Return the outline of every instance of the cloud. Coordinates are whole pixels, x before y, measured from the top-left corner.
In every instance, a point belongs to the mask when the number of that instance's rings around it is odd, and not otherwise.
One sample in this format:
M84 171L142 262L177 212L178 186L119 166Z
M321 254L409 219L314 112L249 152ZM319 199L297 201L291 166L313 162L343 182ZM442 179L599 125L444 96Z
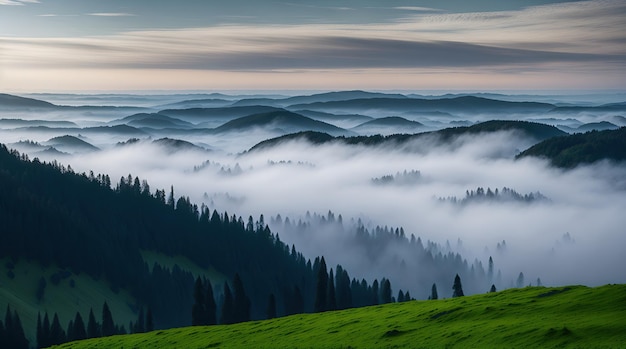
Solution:
M38 0L0 0L0 5L24 5L30 3L40 3L40 1Z
M91 16L106 17L124 17L135 16L134 14L126 13L105 12L104 12L99 12L101 13L88 13L87 15Z

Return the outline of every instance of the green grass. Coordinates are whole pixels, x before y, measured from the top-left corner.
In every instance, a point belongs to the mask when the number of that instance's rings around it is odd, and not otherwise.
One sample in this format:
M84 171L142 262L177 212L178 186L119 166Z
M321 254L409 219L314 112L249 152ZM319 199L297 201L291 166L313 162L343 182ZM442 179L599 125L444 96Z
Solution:
M78 310L86 323L90 308L92 307L96 318L100 322L103 303L106 299L116 323L127 327L129 321L136 321L137 315L129 308L129 304L137 303L128 293L122 290L114 292L105 280L96 280L84 273L79 275L74 274L55 285L50 281L50 276L60 270L55 266L43 267L37 263L23 260L19 260L12 271L16 277L12 279L7 276L8 270L5 265L9 260L8 258L0 259L0 315L3 320L7 305L18 312L26 335L32 345L36 343L35 336L37 313L41 312L42 317L47 310L51 322L55 311L64 329L73 318ZM36 293L38 282L42 275L47 281L42 301L37 300ZM73 279L74 287L69 284Z
M65 344L59 347L68 349L93 348L331 348L617 348L626 346L626 285L608 285L596 288L577 286L554 288L533 287L507 290L502 292L435 301L416 301L317 314L305 314L264 321L258 321L226 326L192 327L158 331L142 334L109 337Z

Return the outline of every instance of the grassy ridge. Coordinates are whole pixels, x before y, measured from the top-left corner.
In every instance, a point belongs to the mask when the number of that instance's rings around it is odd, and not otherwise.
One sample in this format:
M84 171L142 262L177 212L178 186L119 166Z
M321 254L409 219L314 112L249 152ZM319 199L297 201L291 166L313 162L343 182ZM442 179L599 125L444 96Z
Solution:
M609 285L596 288L577 286L554 288L537 287L507 290L502 292L435 301L416 301L317 314L298 315L271 320L251 322L227 326L193 327L151 332L151 333L95 339L65 344L59 348L213 348L440 348L447 347L470 348L619 348L626 344L626 285Z

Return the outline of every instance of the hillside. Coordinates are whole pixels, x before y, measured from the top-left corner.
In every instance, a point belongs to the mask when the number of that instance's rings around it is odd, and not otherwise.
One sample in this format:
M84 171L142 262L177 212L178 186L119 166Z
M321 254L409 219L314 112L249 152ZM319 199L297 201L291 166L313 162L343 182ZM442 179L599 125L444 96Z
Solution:
M605 159L617 161L622 161L626 160L626 126L616 130L594 131L570 135L546 140L529 148L518 155L518 159L530 156L549 159L553 166L564 168L572 168L581 164L590 163Z
M333 125L332 125L303 116L299 114L283 110L266 113L255 114L243 117L230 121L214 130L219 133L250 130L257 128L276 129L280 130L285 133L290 133L304 131L310 131L325 132L337 135L345 134L349 132Z
M415 133L426 128L423 124L418 122L405 119L405 118L395 116L391 117L387 117L371 120L352 128L351 130L363 134L382 134L405 133Z
M609 285L595 288L576 286L552 288L532 287L458 298L430 301L414 301L341 311L291 316L277 319L223 326L182 328L127 336L119 336L69 343L58 347L66 349L97 348L205 348L210 347L233 348L451 348L616 348L626 343L626 324L623 320L626 313L626 285Z
M275 298L275 313L281 315L315 311L316 279L320 278L318 271L326 271L324 259L307 260L293 246L287 246L266 225L262 216L255 222L250 215L245 223L242 217L197 206L184 197L176 199L173 189L151 191L148 183L130 175L122 178L116 186L107 175L79 174L56 163L44 163L8 150L0 144L0 260L6 261L0 277L0 306L16 308L29 323L22 323L27 333L32 333L37 312L61 315L64 329L69 319L65 317L79 310L86 319L85 307L99 300L85 301L86 294L94 294L93 288L103 288L97 293L116 301L116 325L127 325L128 316L137 315L138 309L151 309L155 328L172 328L191 324L194 280L203 271L211 280L222 323L229 323L223 315L229 313L220 302L232 279L235 296L246 300L247 319L266 319L265 311L270 294ZM353 294L349 301L337 301L336 307L348 308L373 304L372 288L365 280L352 285L346 270L337 265L337 292ZM62 275L61 283L76 296L69 301L47 303L35 300L34 294L39 294L37 280L42 279L56 286L53 275ZM60 290L44 284L40 299L47 300ZM164 139L159 142L180 144L177 140ZM110 294L125 294L118 298Z
M422 137L430 137L435 136L442 142L450 141L453 137L458 137L464 135L472 135L502 131L512 131L533 139L538 142L544 140L554 137L566 135L566 133L553 126L530 122L522 121L503 121L495 120L472 125L473 126L456 127L444 129L437 131L414 134L397 134L386 136L377 135L371 136L341 137L333 137L315 132L305 132L283 136L267 140L259 143L250 149L250 151L265 148L272 147L290 140L301 138L303 136L312 143L318 145L331 142L337 142L349 145L360 145L369 146L394 145L404 144Z
M0 94L0 108L53 108L57 107L54 104L36 99L28 98L7 94Z

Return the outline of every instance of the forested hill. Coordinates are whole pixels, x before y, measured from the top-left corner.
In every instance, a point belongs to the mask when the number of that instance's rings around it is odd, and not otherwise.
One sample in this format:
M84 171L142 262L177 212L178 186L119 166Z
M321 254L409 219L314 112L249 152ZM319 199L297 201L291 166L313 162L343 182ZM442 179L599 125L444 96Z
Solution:
M566 135L566 133L553 126L532 122L520 121L493 120L469 126L448 128L437 131L412 134L397 134L386 136L377 135L371 136L339 137L333 137L327 134L318 132L301 132L271 139L261 142L250 149L252 151L272 147L284 142L297 139L303 139L313 144L318 145L333 142L350 145L378 146L389 144L402 144L425 137L438 137L440 141L444 142L456 137L464 135L474 135L482 133L489 133L501 131L506 131L517 132L522 135L535 139L537 141L542 141L553 137Z
M94 278L107 280L114 292L124 290L131 294L136 303L128 305L133 309L148 308L153 312L155 329L190 325L194 290L194 276L185 269L148 265L141 253L147 251L165 256L183 256L199 267L221 276L221 284L214 281L218 311L225 279L229 284L238 273L249 302L250 319L265 318L270 295L274 298L276 316L325 309L370 305L372 287L364 280L351 282L346 270L335 268L337 278L324 274L327 279L341 282L334 289L337 293L346 292L355 296L343 303L322 304L322 308L316 308L314 302L321 271L327 273L323 259L308 261L292 247L286 245L264 224L262 215L256 223L250 216L246 223L241 217L197 207L184 197L175 199L173 189L151 191L148 183L130 175L112 189L110 179L107 175L79 174L56 163L48 164L26 158L0 144L0 259L9 258L15 263L22 261L37 262L44 266L53 266L69 277L86 274ZM35 295L37 286L34 282L32 289L23 291ZM34 323L27 323L24 327L34 327ZM33 309L42 312L52 309Z
M604 159L619 161L626 161L626 126L616 130L592 131L582 134L576 134L549 139L535 145L519 154L516 158L521 158L529 156L548 158L551 161L552 165L563 168L572 168L585 163L592 163Z

